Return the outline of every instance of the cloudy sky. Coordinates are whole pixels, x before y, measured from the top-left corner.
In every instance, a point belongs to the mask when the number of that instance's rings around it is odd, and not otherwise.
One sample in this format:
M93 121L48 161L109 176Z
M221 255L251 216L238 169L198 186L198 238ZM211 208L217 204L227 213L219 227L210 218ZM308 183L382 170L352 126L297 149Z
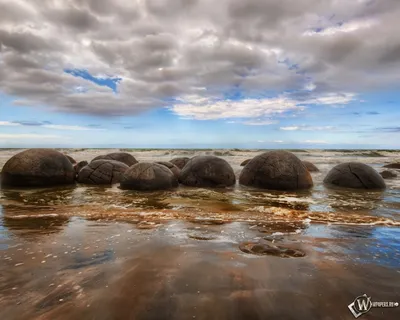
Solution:
M293 148L400 148L400 0L131 0L0 0L0 147L66 146L75 147L187 147Z

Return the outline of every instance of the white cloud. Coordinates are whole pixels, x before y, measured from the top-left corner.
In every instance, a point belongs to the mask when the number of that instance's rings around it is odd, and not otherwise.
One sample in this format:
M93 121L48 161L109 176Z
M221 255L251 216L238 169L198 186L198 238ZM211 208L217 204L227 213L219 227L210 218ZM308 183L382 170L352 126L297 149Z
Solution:
M280 127L280 130L287 131L330 131L335 129L335 127L333 126L315 126L302 125L298 126L294 126Z
M17 98L16 105L43 106L52 110L76 113L115 116L141 113L152 109L171 106L171 101L180 101L173 106L173 111L182 116L201 120L244 117L249 119L275 116L288 112L297 112L302 104L345 105L354 100L358 91L395 89L400 80L400 40L398 36L400 8L399 1L387 0L369 2L342 0L304 0L300 1L284 0L191 0L103 1L85 0L53 1L49 0L13 1L0 0L0 92ZM108 87L65 73L66 68L87 70L99 79L105 80L109 76L122 78L116 93ZM306 101L281 97L283 92L297 91L310 93ZM220 101L233 89L238 91L246 98L239 102ZM310 27L322 27L322 32L309 34ZM259 100L253 99L267 93L269 98ZM197 99L187 99L190 95Z
M6 121L0 121L0 126L19 126L22 124L10 122Z
M282 143L285 141L279 140L275 140L272 142L277 143Z
M76 131L94 131L103 130L105 129L94 128L82 126L61 125L48 124L50 125L43 125L40 127L51 129L59 130Z
M278 123L278 121L274 120L263 120L257 119L255 120L243 122L243 124L253 126L262 126L274 124Z

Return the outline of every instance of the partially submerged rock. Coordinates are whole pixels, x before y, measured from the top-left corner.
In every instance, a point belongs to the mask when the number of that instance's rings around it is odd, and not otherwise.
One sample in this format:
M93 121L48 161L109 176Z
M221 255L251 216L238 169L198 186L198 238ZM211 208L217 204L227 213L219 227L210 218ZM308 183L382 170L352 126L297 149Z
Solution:
M380 175L385 179L389 179L398 177L396 176L398 175L394 172L389 170L385 170L381 172L380 171Z
M272 243L256 242L244 242L239 245L240 250L244 252L249 254L262 255L269 255L281 257L285 258L296 257L303 257L306 255L303 251L296 249L287 248L282 246L277 246Z
M336 166L328 173L324 180L324 184L328 186L333 186L350 188L359 189L385 189L386 187L385 183L381 175L371 167L365 164L357 162L349 162L347 163L343 163Z
M306 167L309 172L319 172L319 169L312 163L308 161L302 161L303 163Z
M185 185L195 187L226 187L234 185L236 180L234 172L232 168L226 160L213 156L196 156L191 159L182 170L179 177L180 182Z
M178 181L176 177L170 169L163 165L155 163L149 163L143 162L134 165L127 170L122 177L120 185L122 189L136 190L143 191L148 191L165 190L177 187L178 185Z
M172 163L180 169L184 169L182 168L189 162L190 158L188 157L176 157L178 158L174 158L168 162Z
M117 152L115 153L110 153L105 155L101 155L96 157L92 160L92 162L98 160L113 160L118 161L124 163L130 167L138 162L135 158L135 157L128 153L122 152Z
M312 178L309 172L301 160L291 153L286 151L269 151L255 157L244 167L240 175L239 181L242 185L266 189L277 190L289 190L308 189L313 186Z
M96 160L87 165L80 170L78 174L77 180L79 183L90 184L99 184L97 185L106 184L112 184L120 182L123 174L129 167L124 163L118 161L110 160Z
M2 170L1 175L1 182L2 186L19 187L44 187L57 185L74 184L75 172L73 166L65 155L53 149L28 149L15 155L7 161Z
M89 164L88 161L81 161L77 163L74 166L74 168L76 176L77 177L81 169L88 165Z

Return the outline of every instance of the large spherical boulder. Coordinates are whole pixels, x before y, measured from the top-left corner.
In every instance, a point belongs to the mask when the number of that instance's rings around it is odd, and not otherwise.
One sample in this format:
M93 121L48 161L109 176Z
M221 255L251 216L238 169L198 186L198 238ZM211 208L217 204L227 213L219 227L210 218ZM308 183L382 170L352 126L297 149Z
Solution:
M184 185L196 187L225 187L234 185L236 181L235 175L233 170L229 163L223 159L213 156L196 156L191 159L181 171L179 178L179 181Z
M163 165L155 163L150 163L142 162L136 164L132 166L123 174L120 185L121 189L125 189L143 191L148 191L165 190L177 187L178 185L178 181L176 177L170 169Z
M169 161L180 169L184 169L183 168L187 163L190 159L191 158L185 157L179 157L175 158Z
M124 163L129 166L131 166L139 162L131 155L131 154L123 152L115 152L117 153L112 153L95 157L92 161L101 160L113 160L118 161Z
M255 157L244 167L240 175L239 181L242 185L266 189L277 190L290 190L307 189L313 186L312 178L309 172L301 160L291 153L286 151L269 151Z
M312 163L308 161L302 161L303 163L306 167L309 172L319 172L319 169Z
M400 169L400 163L393 163L383 166L385 168L396 169Z
M349 162L340 164L331 169L327 176L325 177L324 182L327 186L333 186L350 188L361 189L384 189L386 186L384 181L377 171L376 171L371 167L365 164L356 162Z
M65 155L55 150L49 149L30 149L21 152L15 155L6 162L1 173L1 183L3 186L18 187L42 187L75 183L74 182L75 174L73 166Z
M170 162L161 161L159 162L155 162L158 164L165 166L171 170L177 178L178 178L181 171L179 168Z
M116 183L121 181L123 173L130 167L124 163L118 161L110 160L96 160L87 165L80 170L78 174L77 181L84 184L111 184Z
M240 165L241 166L245 166L253 159L247 159L243 161Z

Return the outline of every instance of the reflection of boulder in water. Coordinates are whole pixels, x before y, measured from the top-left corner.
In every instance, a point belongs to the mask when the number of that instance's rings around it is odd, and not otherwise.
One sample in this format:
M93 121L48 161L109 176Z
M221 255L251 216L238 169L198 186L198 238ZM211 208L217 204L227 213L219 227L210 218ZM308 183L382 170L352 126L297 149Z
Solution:
M340 232L340 235L335 235L335 237L340 238L372 238L375 230L375 227L361 226L339 225L332 225L330 228L336 232Z
M377 192L373 192L366 190L361 189L353 191L349 189L330 189L327 190L325 203L330 205L333 209L341 211L350 211L352 212L356 210L366 210L368 211L377 209L380 205L384 198L384 193L379 191Z
M270 221L258 225L258 231L264 233L269 233L271 234L276 232L285 233L295 233L299 232L297 230L305 229L306 226L303 222L299 221L288 222L284 221Z
M281 246L277 246L271 243L257 242L244 242L239 245L240 250L246 253L258 255L269 255L276 256L284 258L297 257L304 257L306 254L302 251L298 249L294 249L288 248Z
M385 183L383 179L378 172L371 167L363 163L355 162L346 162L338 165L331 169L328 174L323 181L325 185L329 186L350 188L357 189L385 189L386 187Z
M3 226L7 228L11 232L18 237L29 239L34 239L39 236L55 233L62 231L69 221L68 217L57 215L54 211L46 210L32 210L32 208L16 208L5 206L3 208ZM35 211L35 215L31 213Z

